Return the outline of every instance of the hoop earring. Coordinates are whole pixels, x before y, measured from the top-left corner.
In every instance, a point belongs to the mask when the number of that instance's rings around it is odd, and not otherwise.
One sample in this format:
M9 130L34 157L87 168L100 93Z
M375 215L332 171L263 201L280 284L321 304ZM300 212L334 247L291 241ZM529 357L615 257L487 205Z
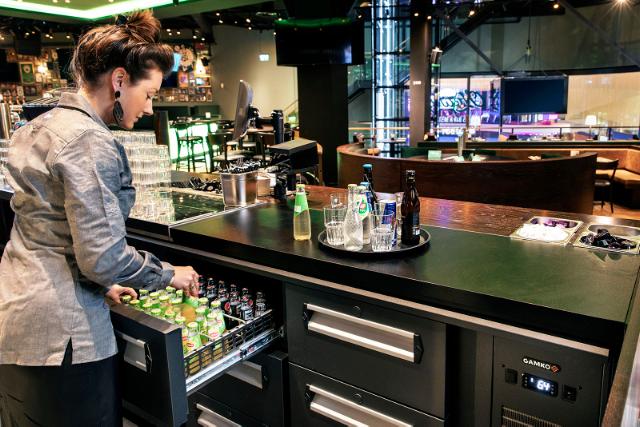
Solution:
M117 124L121 124L119 123L123 120L124 112L122 106L119 100L119 98L121 94L119 90L117 90L114 95L115 95L115 100L113 110L113 116Z

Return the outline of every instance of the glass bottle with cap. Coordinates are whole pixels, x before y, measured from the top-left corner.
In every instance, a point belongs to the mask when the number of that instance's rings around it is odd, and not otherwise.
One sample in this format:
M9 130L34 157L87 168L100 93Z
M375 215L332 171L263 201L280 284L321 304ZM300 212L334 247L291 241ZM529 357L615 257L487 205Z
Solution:
M358 210L359 206L358 193L358 187L354 184L348 184L348 195L347 210L344 222L344 246L346 250L353 251L358 251L362 249L363 245L363 230L362 219Z
M296 184L296 190L293 221L293 231L294 239L302 241L311 239L311 227L309 211L304 184Z

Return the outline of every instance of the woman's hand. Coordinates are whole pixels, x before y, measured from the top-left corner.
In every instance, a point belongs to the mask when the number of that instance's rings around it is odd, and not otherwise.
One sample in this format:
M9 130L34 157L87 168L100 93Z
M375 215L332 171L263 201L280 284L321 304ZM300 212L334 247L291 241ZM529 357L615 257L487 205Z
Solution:
M106 296L119 305L121 302L120 298L124 295L131 295L132 299L136 299L137 295L134 289L128 287L124 287L116 284L111 286L109 290L106 294Z
M181 289L188 295L194 297L198 297L199 288L198 284L198 280L199 274L190 266L175 266L174 276L170 285L177 289Z

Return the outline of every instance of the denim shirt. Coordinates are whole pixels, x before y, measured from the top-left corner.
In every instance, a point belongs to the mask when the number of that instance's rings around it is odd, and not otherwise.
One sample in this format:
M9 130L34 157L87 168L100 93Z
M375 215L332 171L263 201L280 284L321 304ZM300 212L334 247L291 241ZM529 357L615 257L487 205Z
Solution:
M98 361L114 355L117 350L108 307L104 300L105 291L114 283L140 288L156 288L168 285L174 273L172 265L160 262L154 255L129 246L126 241L125 221L135 200L135 191L131 184L131 174L125 151L82 95L64 93L57 108L43 114L15 132L9 152L6 179L15 192L10 204L16 215L10 237L0 263L0 364L37 365L61 365L68 341L72 342L74 364Z

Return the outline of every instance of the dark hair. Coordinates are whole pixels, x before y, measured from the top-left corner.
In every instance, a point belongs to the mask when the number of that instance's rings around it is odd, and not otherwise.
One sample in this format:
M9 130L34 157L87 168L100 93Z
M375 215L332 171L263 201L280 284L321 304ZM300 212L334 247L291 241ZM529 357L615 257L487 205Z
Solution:
M123 67L130 76L131 83L135 84L139 79L147 78L149 69L157 68L165 75L173 68L173 53L170 46L159 43L160 29L160 23L149 10L133 12L129 17L119 17L116 24L97 27L90 30L81 37L74 51L70 66L71 71L78 85L95 86L102 75L118 67Z

